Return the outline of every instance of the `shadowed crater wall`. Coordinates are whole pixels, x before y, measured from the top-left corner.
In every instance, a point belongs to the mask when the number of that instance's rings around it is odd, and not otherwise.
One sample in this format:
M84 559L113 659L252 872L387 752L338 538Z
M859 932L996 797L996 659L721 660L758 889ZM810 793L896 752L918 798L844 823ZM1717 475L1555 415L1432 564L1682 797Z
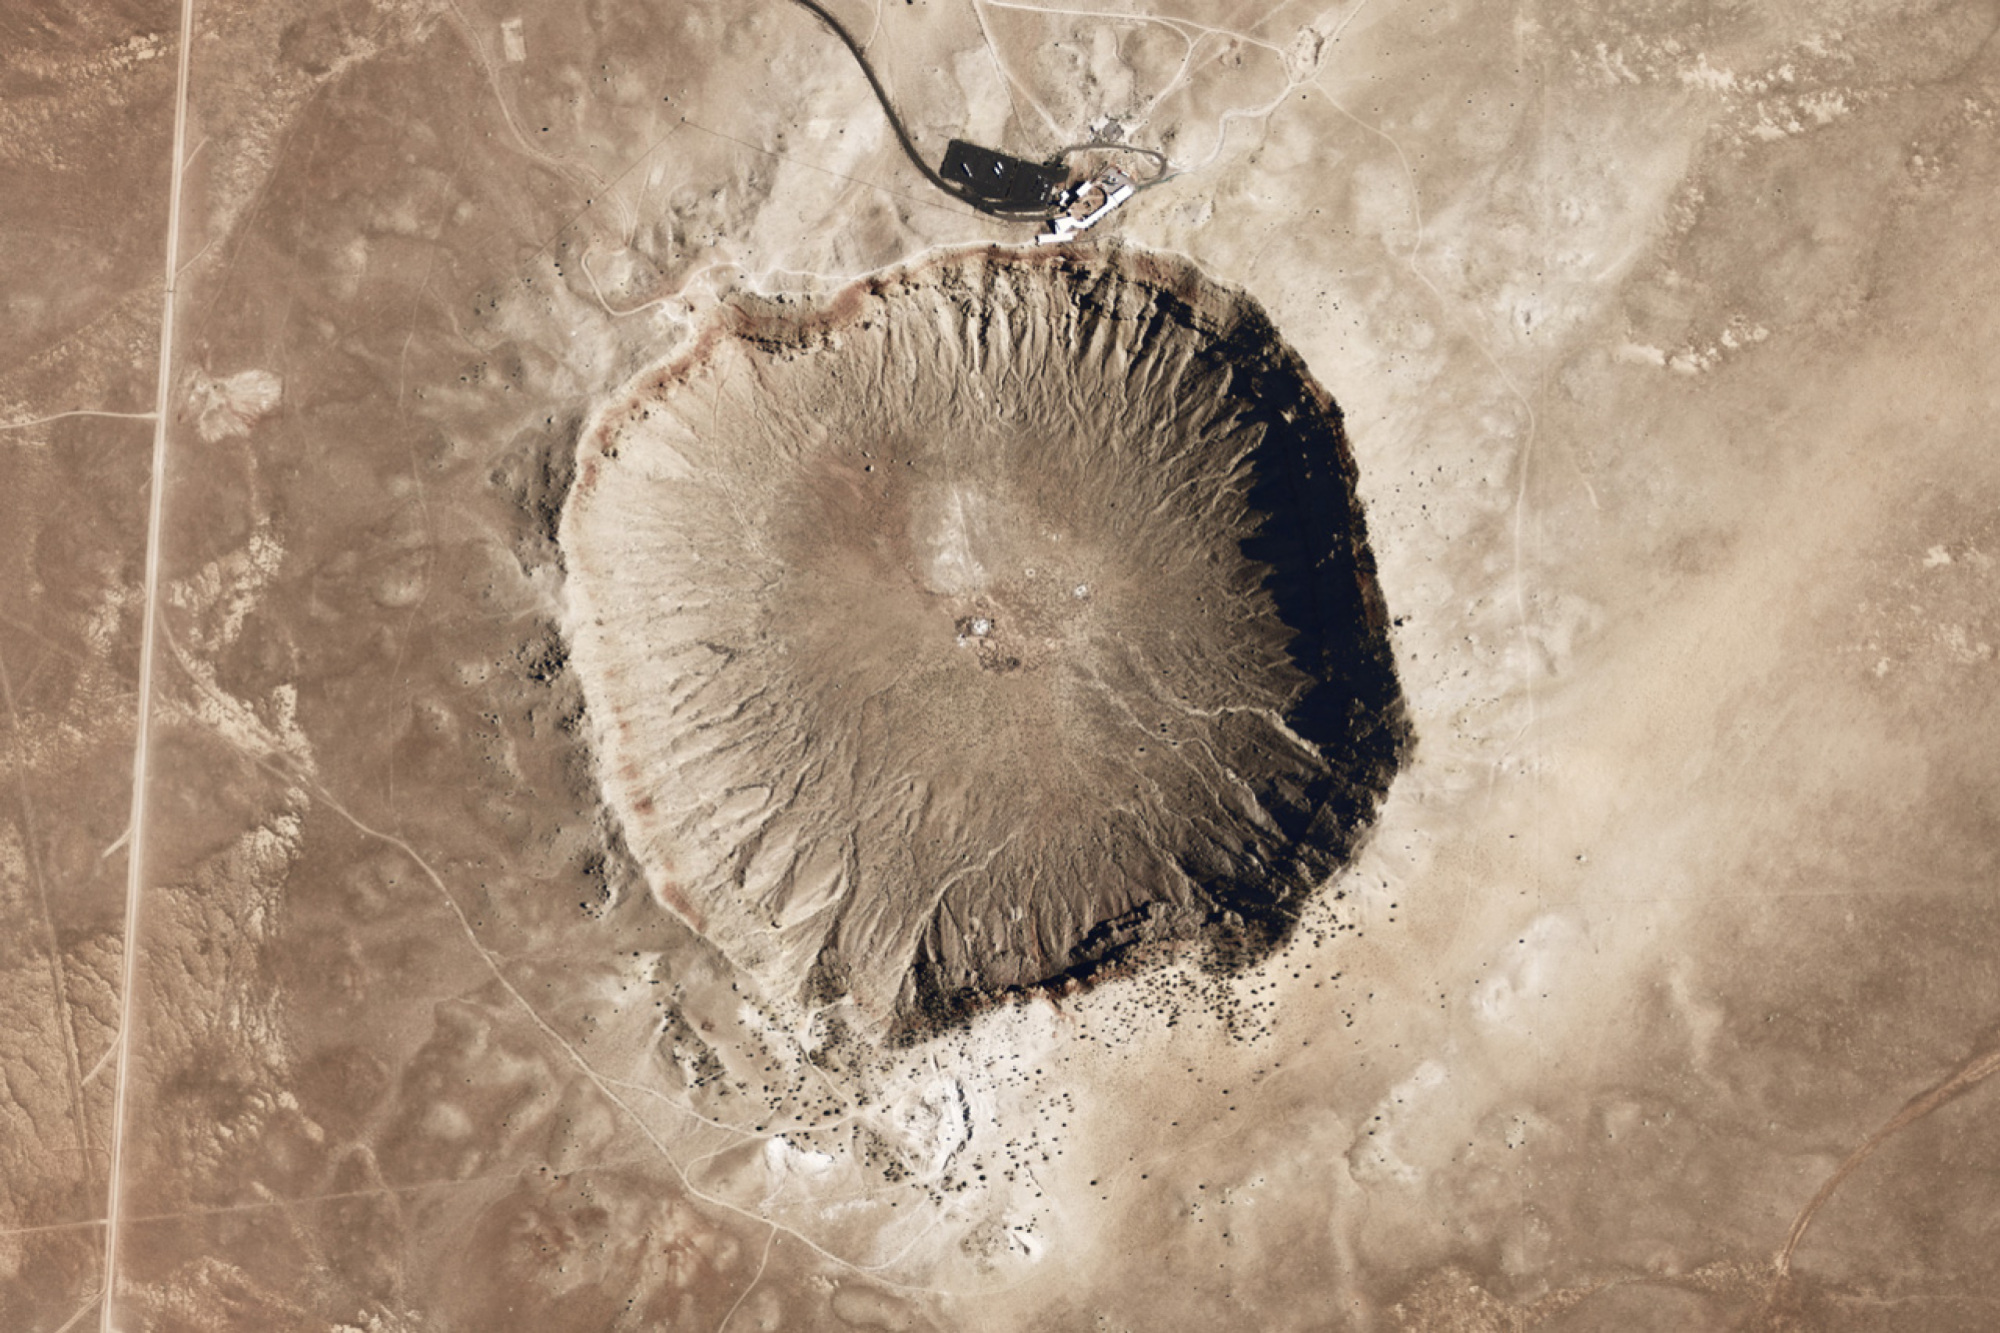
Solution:
M641 376L587 425L560 533L569 571L568 631L590 709L604 787L659 898L774 993L850 999L887 1028L918 1033L1008 991L1080 976L1151 945L1208 936L1247 958L1284 937L1306 896L1342 864L1367 826L1407 744L1407 730L1338 410L1254 304L1178 260L1125 250L1064 254L981 248L867 278L821 306L756 299L727 307L674 363Z

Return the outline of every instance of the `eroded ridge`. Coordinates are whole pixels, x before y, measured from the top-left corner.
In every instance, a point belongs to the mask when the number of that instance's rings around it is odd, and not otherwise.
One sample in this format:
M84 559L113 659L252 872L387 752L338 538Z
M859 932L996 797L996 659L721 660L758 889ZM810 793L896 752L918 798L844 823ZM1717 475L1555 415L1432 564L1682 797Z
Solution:
M1408 733L1338 411L1254 304L1179 261L1123 249L1082 255L980 248L870 277L821 306L758 300L728 307L685 356L643 375L587 425L560 533L569 569L569 638L589 705L604 788L658 897L773 993L850 999L889 1028L918 1033L1004 992L1079 977L1146 946L1210 935L1255 952L1284 936L1304 898L1350 855L1400 762Z

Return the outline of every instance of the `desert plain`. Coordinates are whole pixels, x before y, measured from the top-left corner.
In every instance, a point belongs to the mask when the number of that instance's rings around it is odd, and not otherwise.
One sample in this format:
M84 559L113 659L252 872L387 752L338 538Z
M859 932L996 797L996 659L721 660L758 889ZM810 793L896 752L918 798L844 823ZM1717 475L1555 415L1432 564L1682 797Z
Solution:
M1993 3L1590 4L833 0L927 162L960 138L1038 162L1084 143L1146 184L1093 231L1040 248L1036 223L981 214L916 170L849 50L792 0L485 4L484 0L8 0L0 31L0 1330L168 1331L1986 1329L1998 1321L2000 672L2000 60ZM1383 654L1335 732L1300 728L1314 675L1254 517L1296 497L1257 482L1262 423L1202 416L1228 358L1159 391L1172 354L1087 340L1168 292L1254 317L1325 422L1298 475L1335 476L1357 638ZM1125 526L1102 438L1152 469L1124 393L1220 441ZM993 286L988 345L940 315L911 343L904 275L963 270ZM1257 884L1284 884L1282 930L1209 930ZM1043 266L1073 305L990 277ZM882 338L867 376L814 358ZM1367 793L1316 824L1335 768ZM1085 298L1103 273L1142 276L1136 297ZM673 432L639 415L674 373ZM898 703L847 704L849 667Z

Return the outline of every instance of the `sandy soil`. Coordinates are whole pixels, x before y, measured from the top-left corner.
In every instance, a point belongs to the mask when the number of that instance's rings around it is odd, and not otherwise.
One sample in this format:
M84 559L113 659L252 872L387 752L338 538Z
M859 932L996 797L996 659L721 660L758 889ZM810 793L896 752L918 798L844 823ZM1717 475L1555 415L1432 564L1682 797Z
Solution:
M1979 1329L1994 1323L1995 1030L2000 457L1994 449L2000 76L1991 3L1780 6L1045 5L1022 0L840 1L926 153L962 136L1033 158L1105 134L1167 154L1172 170L1080 245L1176 256L1253 299L1341 408L1414 742L1365 843L1279 952L1234 973L1190 952L1079 994L1005 1004L935 1041L887 1046L833 1005L781 1004L649 890L647 853L600 782L599 716L572 660L576 572L560 533L584 430L644 368L673 361L719 307L825 299L861 275L1033 231L972 213L911 170L847 53L793 4L28 3L0 15L0 752L0 1326L10 1330L1211 1329Z

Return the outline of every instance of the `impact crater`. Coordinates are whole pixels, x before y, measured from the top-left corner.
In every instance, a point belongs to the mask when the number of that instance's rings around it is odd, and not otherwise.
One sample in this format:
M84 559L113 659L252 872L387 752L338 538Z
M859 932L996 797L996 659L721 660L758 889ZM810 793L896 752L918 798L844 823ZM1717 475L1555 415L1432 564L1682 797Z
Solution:
M980 249L953 252L861 280L824 303L747 297L721 309L684 353L640 376L587 424L560 531L569 576L568 636L591 716L602 784L657 897L772 994L853 1003L886 1031L919 1035L1010 992L1066 983L1186 940L1213 939L1245 959L1285 938L1306 898L1351 856L1399 765L1409 736L1339 411L1253 301L1178 259L1123 248L1083 251Z

